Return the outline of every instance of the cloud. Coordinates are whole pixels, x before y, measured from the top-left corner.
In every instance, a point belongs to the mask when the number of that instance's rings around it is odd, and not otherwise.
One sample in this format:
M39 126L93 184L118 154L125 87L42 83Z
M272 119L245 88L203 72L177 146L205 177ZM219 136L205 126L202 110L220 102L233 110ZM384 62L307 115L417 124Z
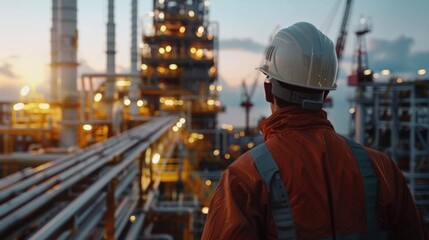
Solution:
M249 38L241 39L234 38L232 39L228 39L220 40L220 42L219 46L221 50L230 49L241 49L246 50L252 52L261 53L265 50L265 46L261 44L256 42Z
M18 79L19 77L13 70L13 65L6 61L1 65L0 66L0 75L9 79Z
M417 69L427 67L429 64L429 51L412 52L411 49L415 39L408 37L402 36L392 40L378 39L372 39L370 42L370 47L368 52L369 62L369 67L377 72L383 69L388 69L395 74L395 73L415 75Z
M411 55L409 61L409 69L412 71L417 69L426 68L429 66L429 51L420 51L422 52L417 52Z

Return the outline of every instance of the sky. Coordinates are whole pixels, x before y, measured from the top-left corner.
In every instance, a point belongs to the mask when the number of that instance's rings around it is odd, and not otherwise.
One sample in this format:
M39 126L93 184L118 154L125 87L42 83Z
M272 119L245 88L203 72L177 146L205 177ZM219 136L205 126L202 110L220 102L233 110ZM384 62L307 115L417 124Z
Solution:
M335 42L338 37L346 0L210 0L209 20L219 23L219 80L224 89L220 96L222 101L227 106L227 111L219 116L219 124L228 123L244 126L244 111L240 106L241 84L243 79L250 88L256 79L257 87L252 99L255 104L251 111L251 125L255 125L257 120L270 114L268 104L264 102L262 78L255 69L261 62L270 37L276 29L287 27L299 21L311 22ZM400 76L413 81L417 76L417 70L423 68L429 70L429 26L429 0L354 0L351 9L344 58L340 65L337 90L332 92L333 107L326 110L337 131L347 134L350 120L348 110L351 105L349 99L353 98L354 88L347 86L346 80L352 69L352 61L356 44L356 37L354 33L358 26L360 19L364 18L371 23L372 31L365 37L370 68L376 73L388 68L392 75L376 80L383 81L392 76ZM49 92L49 81L51 10L52 0L0 0L0 63L0 101L13 101L18 99L20 87L31 83L39 92ZM107 0L78 0L78 29L79 33L78 50L79 74L101 72L105 71L106 59L105 55L106 43ZM117 72L130 72L130 23L131 1L115 0L115 6L117 65ZM139 1L139 25L147 20L152 7L152 1ZM429 78L428 73L421 78Z

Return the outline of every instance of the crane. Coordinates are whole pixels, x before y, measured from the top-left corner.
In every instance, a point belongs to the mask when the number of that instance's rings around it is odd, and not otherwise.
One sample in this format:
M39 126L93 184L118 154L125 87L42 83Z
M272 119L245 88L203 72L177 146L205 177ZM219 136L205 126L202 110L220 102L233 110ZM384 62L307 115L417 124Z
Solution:
M249 125L250 110L253 106L253 104L251 100L255 91L259 74L259 71L258 71L251 87L250 90L247 87L245 80L243 78L242 85L241 105L245 110L245 133L247 136L250 132ZM276 33L280 26L276 25L271 34L269 38L269 44L270 44L273 37L275 33ZM265 59L265 55L264 53L260 66L262 65Z
M347 0L341 25L335 48L337 56L338 62L338 66L339 66L342 59L343 53L345 46L346 41L348 24L349 20L351 6L353 1L351 0ZM324 103L324 107L332 107L333 102L332 98L329 96L325 98ZM337 79L338 77L338 71L337 73ZM339 72L339 67L338 70Z
M336 48L336 52L338 60L338 65L342 59L343 52L345 45L347 34L347 28L349 20L350 10L352 2L352 0L347 0L343 17L338 38L337 37Z
M243 78L242 85L242 94L241 98L242 98L241 106L244 107L245 111L245 134L248 135L250 130L249 129L249 120L250 110L252 106L253 108L253 104L251 100L251 99L255 91L257 82L257 77L256 77L251 87L250 92L247 87L245 81Z

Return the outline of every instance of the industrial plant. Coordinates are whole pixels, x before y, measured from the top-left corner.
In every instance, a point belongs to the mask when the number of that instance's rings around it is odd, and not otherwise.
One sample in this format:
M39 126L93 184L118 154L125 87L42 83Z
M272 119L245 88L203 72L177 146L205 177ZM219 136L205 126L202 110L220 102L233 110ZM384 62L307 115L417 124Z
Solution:
M78 31L77 26L77 0L52 0L50 83L50 98L38 93L28 86L22 86L18 102L0 102L0 237L4 239L200 239L213 193L224 169L240 155L264 140L257 130L249 130L248 121L245 130L219 124L217 116L227 109L220 99L223 88L219 80L219 23L211 20L209 0L154 0L149 22L139 29L137 0L130 0L131 32L130 73L116 73L116 57L115 0L107 0L105 72L77 74ZM356 32L357 42L355 72L349 79L349 85L355 88L356 95L350 98L350 137L362 144L385 152L403 171L415 200L425 219L429 223L429 79L407 79L392 76L388 81L376 82L367 59L364 36L371 30L366 24ZM351 1L348 0L337 44L337 55L341 61ZM248 92L242 105L248 112L253 104Z

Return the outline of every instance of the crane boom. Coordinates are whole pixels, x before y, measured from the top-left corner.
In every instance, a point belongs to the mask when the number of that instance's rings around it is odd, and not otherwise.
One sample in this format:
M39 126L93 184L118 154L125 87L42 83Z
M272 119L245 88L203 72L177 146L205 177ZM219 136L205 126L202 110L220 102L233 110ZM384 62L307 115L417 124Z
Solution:
M344 50L347 33L347 29L351 5L352 4L352 0L347 0L345 9L343 17L339 35L336 44L336 52L338 60L338 62L340 62L342 58L343 50Z

